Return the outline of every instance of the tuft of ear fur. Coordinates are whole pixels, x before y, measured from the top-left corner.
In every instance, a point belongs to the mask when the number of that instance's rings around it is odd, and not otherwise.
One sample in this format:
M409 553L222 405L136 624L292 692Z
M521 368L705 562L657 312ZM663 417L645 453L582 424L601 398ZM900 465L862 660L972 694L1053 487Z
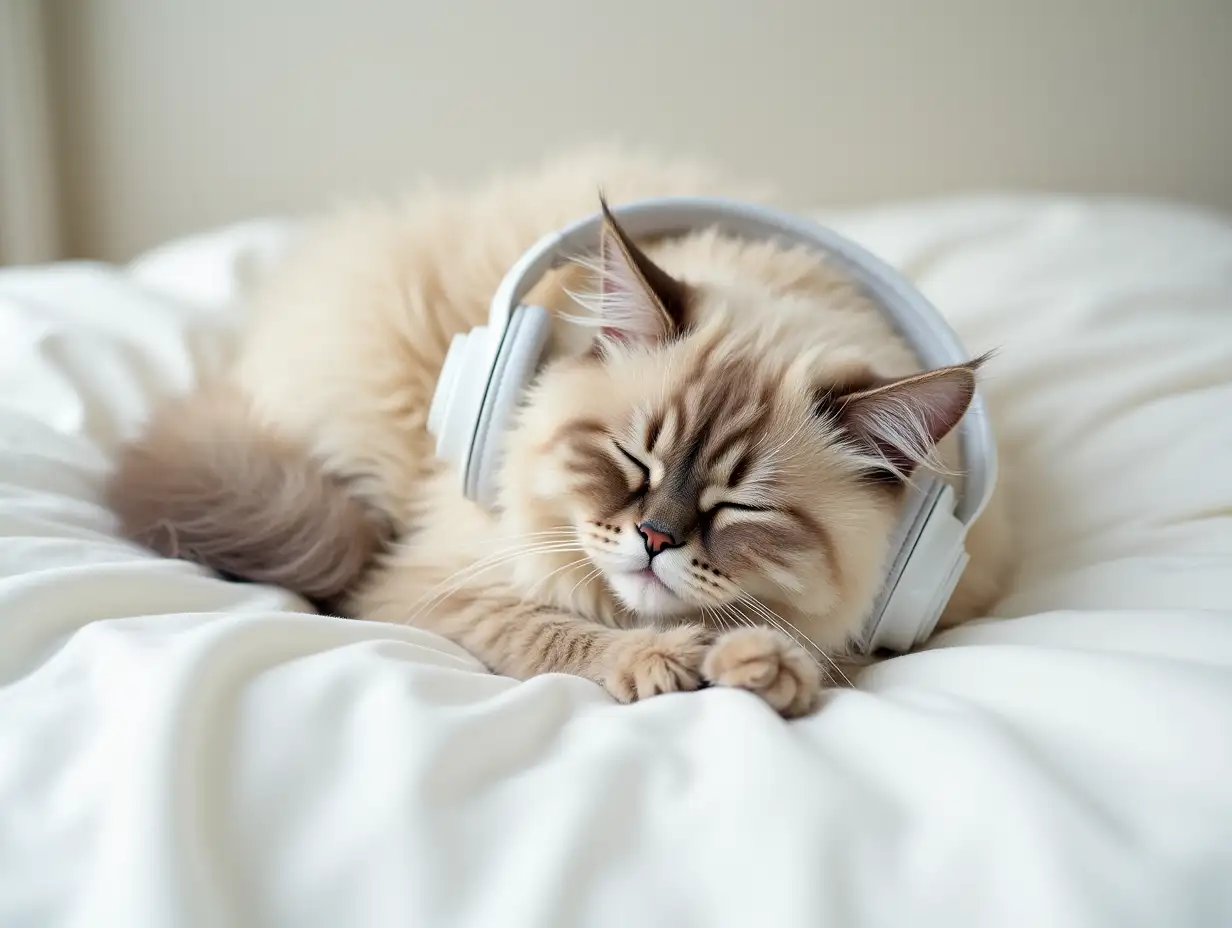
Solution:
M851 440L858 454L867 458L874 468L906 481L919 465L940 469L935 457L936 446L961 420L975 395L977 370L987 359L987 355L965 364L938 369L837 395L828 394L825 400L837 422Z
M688 289L658 266L642 251L619 224L601 193L600 203L604 218L597 271L599 291L593 300L583 300L594 312L594 324L600 328L600 339L618 343L636 343L657 342L669 338L683 328Z
M142 437L121 449L117 466L106 489L106 501L118 517L124 536L164 556L194 561L232 579L279 585L325 607L349 589L385 541L386 528L377 514L349 494L340 482L326 473L307 451L264 426L252 413L245 398L230 387L218 386L167 404L152 419Z

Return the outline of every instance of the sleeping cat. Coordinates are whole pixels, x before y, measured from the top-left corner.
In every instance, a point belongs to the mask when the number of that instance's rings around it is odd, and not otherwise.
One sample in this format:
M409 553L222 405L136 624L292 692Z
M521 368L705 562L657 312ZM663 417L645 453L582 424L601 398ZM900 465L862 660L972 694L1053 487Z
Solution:
M454 473L434 457L425 417L451 336L485 321L492 292L511 263L541 235L597 209L602 188L611 202L665 194L746 194L700 166L610 153L574 157L464 193L425 189L399 205L356 207L322 221L258 289L239 356L224 377L157 409L142 435L123 449L107 495L128 536L165 555L192 559L233 578L279 584L346 616L421 626L458 642L494 671L522 678L551 671L577 674L599 683L621 702L709 685L744 687L787 717L813 711L833 663L857 634L878 590L904 488L916 467L954 465L951 432L971 401L980 362L925 373L876 308L815 253L699 232L671 240L635 243L607 211L600 251L549 275L530 297L554 314L550 353L505 441L497 515L463 499ZM978 615L995 601L1009 565L1005 518L995 495L967 541L973 557L940 626Z

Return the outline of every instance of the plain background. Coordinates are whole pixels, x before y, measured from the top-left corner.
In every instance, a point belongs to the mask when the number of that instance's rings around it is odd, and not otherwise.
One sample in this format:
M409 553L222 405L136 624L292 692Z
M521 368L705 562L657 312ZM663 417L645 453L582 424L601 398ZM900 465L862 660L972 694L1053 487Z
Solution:
M615 140L704 157L777 186L801 203L826 207L981 190L1047 191L1163 197L1232 210L1232 2L1228 0L867 0L775 0L626 0L598 3L558 0L410 2L51 0L45 4L56 161L60 248L65 255L124 259L169 237L250 216L311 210L346 194L392 192L424 172L461 180L593 140Z

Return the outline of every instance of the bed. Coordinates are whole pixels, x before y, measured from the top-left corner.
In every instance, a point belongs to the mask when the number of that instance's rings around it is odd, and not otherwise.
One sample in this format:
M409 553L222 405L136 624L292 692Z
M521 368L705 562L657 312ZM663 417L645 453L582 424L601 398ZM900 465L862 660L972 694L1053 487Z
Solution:
M248 223L170 243L125 266L70 262L0 271L0 926L24 926L612 926L1211 926L1232 924L1232 232L1226 218L1164 203L976 196L820 215L912 276L976 350L1001 346L986 383L1021 545L1019 575L992 617L934 638L924 650L870 667L812 718L786 724L749 694L714 689L618 707L593 683L558 675L521 683L488 674L460 649L422 630L319 616L281 590L228 583L184 562L163 561L119 539L99 496L112 453L158 400L224 365L243 322L242 281L283 247L293 228L278 221Z

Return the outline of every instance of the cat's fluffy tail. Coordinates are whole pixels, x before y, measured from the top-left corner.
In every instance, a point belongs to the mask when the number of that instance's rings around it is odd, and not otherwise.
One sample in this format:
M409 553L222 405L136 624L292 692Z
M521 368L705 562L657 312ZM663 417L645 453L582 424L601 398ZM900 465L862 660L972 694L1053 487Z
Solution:
M385 540L383 519L353 496L304 449L259 421L244 397L232 387L216 385L165 406L153 418L141 438L123 448L105 495L127 537L165 556L194 561L231 578L279 585L327 607L352 586Z

